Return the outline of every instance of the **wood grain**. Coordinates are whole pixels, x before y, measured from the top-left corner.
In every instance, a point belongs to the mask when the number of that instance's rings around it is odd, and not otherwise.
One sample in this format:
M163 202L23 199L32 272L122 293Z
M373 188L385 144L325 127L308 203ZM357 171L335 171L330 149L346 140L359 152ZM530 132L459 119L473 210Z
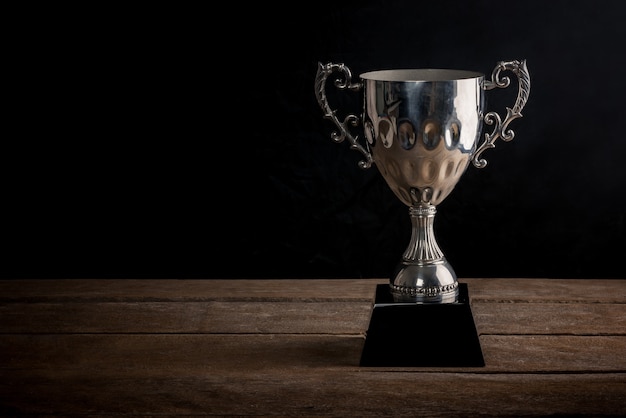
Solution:
M203 301L222 300L239 301L254 300L341 301L354 300L369 301L373 300L376 284L387 283L387 279L375 278L371 279L233 280L176 280L118 279L0 280L0 302L13 302L17 301L36 302L54 301L61 302L83 301L106 302L156 301ZM489 300L498 302L529 301L565 303L575 302L596 303L626 303L626 280L588 279L533 279L511 278L503 279L459 279L468 284L471 300Z
M363 334L367 328L372 303L358 301L336 302L260 302L256 301L232 302L215 301L211 302L120 302L28 303L0 303L0 333L300 333ZM503 303L481 301L471 304L479 334L600 335L626 335L626 304L602 303Z
M7 416L38 414L57 417L80 416L98 417L181 416L331 416L336 417L361 416L461 417L476 416L487 417L556 416L623 417L626 413L624 398L626 385L622 374L584 374L575 376L562 374L518 374L514 375L455 373L361 372L337 370L322 371L304 368L297 371L266 370L261 373L249 372L226 376L203 372L183 374L165 373L159 376L107 376L100 373L24 374L0 380L0 414Z
M109 334L75 334L17 335L3 335L0 344L0 351L4 354L0 362L0 369L7 370L34 368L55 371L82 369L86 371L100 370L124 374L134 374L139 369L143 374L161 373L163 369L185 372L190 370L225 373L241 368L247 371L271 369L296 369L302 366L321 369L338 368L358 369L364 337L348 335L241 334L237 335L161 334ZM514 371L518 373L560 372L626 372L626 337L620 336L591 337L587 336L502 336L490 335L480 337L486 367L471 368L472 373L486 373ZM439 371L449 371L453 368L428 368Z
M486 366L473 368L366 368L358 366L376 284L386 282L380 279L351 280L8 280L0 281L0 416L91 416L445 416L626 416L626 280L466 279ZM419 332L419 324L408 324L407 332Z

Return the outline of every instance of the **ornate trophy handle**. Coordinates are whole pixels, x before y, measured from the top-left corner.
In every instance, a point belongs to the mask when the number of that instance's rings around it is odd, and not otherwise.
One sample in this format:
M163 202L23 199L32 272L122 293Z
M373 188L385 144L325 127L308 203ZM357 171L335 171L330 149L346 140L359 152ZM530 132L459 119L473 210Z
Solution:
M506 119L502 121L500 115L496 112L490 112L485 115L484 120L487 125L496 125L491 133L486 133L484 142L481 144L473 156L472 161L475 167L480 168L484 168L487 164L486 159L479 159L480 156L486 149L495 147L495 141L499 138L506 142L510 141L514 138L514 134L513 130L507 128L510 122L523 116L521 112L527 101L530 91L530 76L528 72L525 59L521 61L502 61L497 64L492 73L491 80L484 80L483 89L488 90L496 88L505 88L509 86L510 80L508 76L501 77L500 72L507 70L512 71L518 78L519 86L517 99L512 109L508 107L506 108L507 112Z
M325 65L318 63L318 69L315 82L315 91L318 103L324 112L324 117L333 121L339 129L340 133L332 132L331 137L333 141L339 143L347 138L350 143L350 148L357 150L363 154L366 159L359 162L358 166L364 169L370 167L373 161L371 153L358 143L358 137L355 137L349 132L348 123L354 127L359 126L360 118L354 114L348 114L341 122L336 115L336 110L331 109L326 96L326 83L328 76L335 72L339 72L343 73L343 78L337 78L334 83L337 88L341 90L350 90L357 91L363 88L362 83L353 83L350 69L343 64L337 64L329 63Z

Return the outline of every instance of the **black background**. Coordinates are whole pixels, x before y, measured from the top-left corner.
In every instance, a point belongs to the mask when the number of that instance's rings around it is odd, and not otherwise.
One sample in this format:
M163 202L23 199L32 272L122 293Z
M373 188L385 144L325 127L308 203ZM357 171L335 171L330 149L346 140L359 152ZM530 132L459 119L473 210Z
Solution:
M482 171L471 166L452 193L439 207L435 228L440 246L460 277L624 278L626 169L625 104L626 90L626 3L619 1L395 1L366 0L342 2L298 2L285 6L263 4L187 8L180 6L32 10L21 16L4 60L11 92L2 152L2 278L36 277L205 278L328 278L387 277L409 242L410 226L407 208L391 193L375 166L365 171L356 166L362 155L329 139L335 125L324 118L313 93L317 62L346 63L355 75L375 69L423 67L469 69L489 74L499 60L526 59L531 77L531 93L522 118L511 123L517 137L483 154L490 164ZM489 109L501 113L515 101L516 85L506 90L487 93ZM360 112L359 96L347 94L336 104L350 113Z

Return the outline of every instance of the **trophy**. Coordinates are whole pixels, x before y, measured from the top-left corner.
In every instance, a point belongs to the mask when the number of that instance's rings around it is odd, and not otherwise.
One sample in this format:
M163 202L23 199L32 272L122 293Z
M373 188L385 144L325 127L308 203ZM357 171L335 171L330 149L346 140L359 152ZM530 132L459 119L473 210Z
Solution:
M364 170L375 164L396 197L408 207L412 230L410 241L388 284L377 287L375 307L413 308L388 317L381 326L374 327L376 308L372 315L366 343L375 328L389 330L379 338L381 344L400 333L406 334L409 315L417 315L414 319L422 322L421 329L442 326L441 322L433 325L432 315L448 316L451 322L460 315L451 312L463 305L471 317L466 286L460 286L455 272L437 242L433 229L437 206L448 196L471 163L477 168L484 168L487 164L482 152L495 147L496 140L511 141L515 133L508 127L512 121L521 117L530 92L530 79L525 60L497 62L489 80L480 72L451 69L395 69L366 72L359 76L360 80L353 83L351 70L344 64L319 62L315 83L316 98L326 118L331 120L339 130L330 135L337 144L348 140L351 148L360 152L364 158L357 164ZM334 87L340 90L363 91L363 113L359 115L352 113L341 119L329 103L327 92L328 77L335 75ZM512 109L507 107L504 119L495 111L485 112L485 91L508 87L511 83L507 71L517 76L518 94ZM432 357L437 352L445 352L445 347L438 346L423 355ZM480 142L484 123L493 127ZM352 133L358 126L364 134L364 140ZM428 310L430 319L424 319ZM388 331L396 325L398 330ZM450 331L441 337L449 337ZM391 352L381 356L392 356Z

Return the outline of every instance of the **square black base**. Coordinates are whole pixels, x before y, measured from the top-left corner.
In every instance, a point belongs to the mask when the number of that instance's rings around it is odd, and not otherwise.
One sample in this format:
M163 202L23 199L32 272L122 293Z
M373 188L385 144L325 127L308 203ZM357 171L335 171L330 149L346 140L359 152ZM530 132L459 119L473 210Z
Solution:
M372 367L481 367L485 364L469 301L467 284L459 283L459 299L456 303L436 304L423 304L399 302L394 301L388 285L384 284L377 285L375 299L359 366Z

